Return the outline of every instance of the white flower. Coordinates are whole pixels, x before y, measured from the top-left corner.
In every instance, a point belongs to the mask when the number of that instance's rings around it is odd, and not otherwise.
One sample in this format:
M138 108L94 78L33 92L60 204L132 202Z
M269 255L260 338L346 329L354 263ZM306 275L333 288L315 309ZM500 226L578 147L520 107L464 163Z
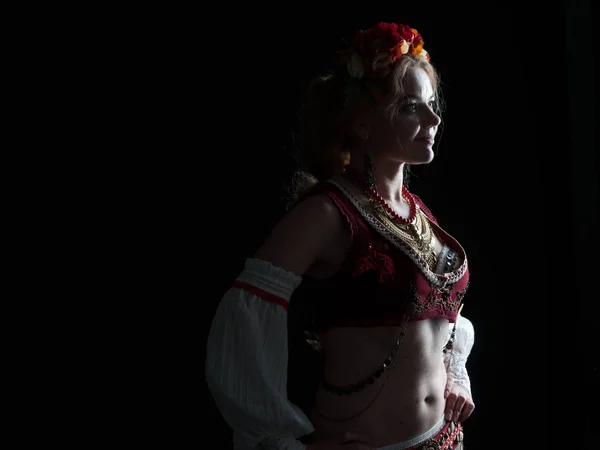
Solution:
M353 53L350 59L347 63L347 68L348 72L352 78L361 79L364 75L364 68L362 59L357 53Z
M409 50L410 45L409 44L406 40L404 40L400 47L401 53L402 55L406 54Z

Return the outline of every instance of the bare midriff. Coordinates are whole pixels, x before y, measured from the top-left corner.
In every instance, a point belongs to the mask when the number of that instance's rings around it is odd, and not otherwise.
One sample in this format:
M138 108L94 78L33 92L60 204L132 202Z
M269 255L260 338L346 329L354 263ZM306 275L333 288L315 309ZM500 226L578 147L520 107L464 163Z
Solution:
M443 358L443 349L448 339L448 321L444 319L430 319L408 323L406 334L391 366L373 383L360 392L344 395L328 392L319 386L311 419L315 427L316 438L333 435L343 431L366 433L371 437L371 446L379 447L411 439L426 432L436 425L444 415L446 374ZM345 385L354 384L366 378L378 368L389 354L398 334L398 327L336 327L321 336L323 349L326 356L324 375L326 382L335 385Z

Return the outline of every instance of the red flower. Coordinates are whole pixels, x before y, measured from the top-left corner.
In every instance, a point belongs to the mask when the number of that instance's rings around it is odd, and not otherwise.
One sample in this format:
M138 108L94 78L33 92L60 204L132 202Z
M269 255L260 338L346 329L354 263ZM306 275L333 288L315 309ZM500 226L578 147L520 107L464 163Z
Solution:
M357 51L365 60L370 62L374 60L377 55L385 52L391 54L396 47L405 40L398 31L398 25L393 23L386 23L380 22L380 23L365 30L358 31L355 37L354 42Z
M420 39L420 35L413 29L405 25L400 25L399 28L399 35L405 40L409 43L411 44L417 35Z
M420 35L416 30L404 25L381 22L365 30L361 30L356 33L354 40L354 51L361 56L364 62L364 68L366 73L372 76L386 76L389 72L393 64L403 55L407 53L418 57L423 51L423 41ZM427 53L424 51L423 56L427 57Z

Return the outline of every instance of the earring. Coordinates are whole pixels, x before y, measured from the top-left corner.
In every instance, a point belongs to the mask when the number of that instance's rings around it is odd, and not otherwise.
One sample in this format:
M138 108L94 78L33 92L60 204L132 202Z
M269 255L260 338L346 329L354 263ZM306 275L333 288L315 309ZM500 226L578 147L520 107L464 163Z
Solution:
M372 162L369 154L365 154L364 157L364 173L365 179L369 187L375 190L375 182L374 177L372 171L373 171Z

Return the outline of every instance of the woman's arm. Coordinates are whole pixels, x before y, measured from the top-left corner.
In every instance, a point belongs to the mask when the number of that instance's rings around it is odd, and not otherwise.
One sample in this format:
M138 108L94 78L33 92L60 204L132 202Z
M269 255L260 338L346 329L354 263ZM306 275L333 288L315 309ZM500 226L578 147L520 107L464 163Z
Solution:
M472 322L458 313L457 317L456 330L452 351L445 354L445 360L448 374L451 376L455 383L460 385L471 396L471 385L469 376L466 367L466 363L474 344L474 328ZM451 329L454 324L450 324Z
M474 329L472 323L467 319L459 314L457 317L456 330L452 351L445 354L445 359L448 377L445 392L446 403L445 408L445 414L446 420L459 421L464 421L470 416L475 407L472 397L470 379L466 367L467 359L472 349L474 342ZM450 324L452 329L454 324Z
M234 432L234 449L272 448L301 449L305 447L296 439L313 432L313 426L301 410L287 399L286 387L288 354L287 333L287 308L292 293L301 281L301 277L343 228L343 222L334 204L325 196L316 195L308 198L297 205L278 223L264 244L253 257L248 259L242 272L220 302L209 331L205 371L208 386L222 415Z

